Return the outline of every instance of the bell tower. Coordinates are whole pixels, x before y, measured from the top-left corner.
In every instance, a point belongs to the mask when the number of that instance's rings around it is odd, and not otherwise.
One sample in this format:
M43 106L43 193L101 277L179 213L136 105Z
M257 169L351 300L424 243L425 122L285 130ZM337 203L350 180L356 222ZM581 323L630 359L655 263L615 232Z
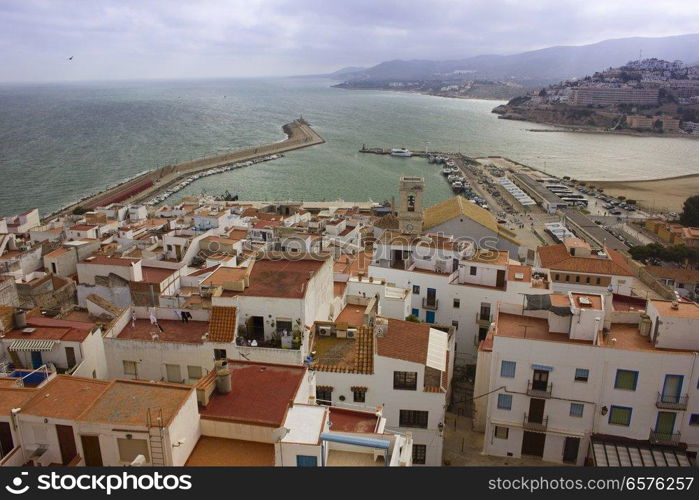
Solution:
M423 205L424 179L421 177L403 176L400 178L398 215L399 223L399 230L405 234L421 234L423 222Z

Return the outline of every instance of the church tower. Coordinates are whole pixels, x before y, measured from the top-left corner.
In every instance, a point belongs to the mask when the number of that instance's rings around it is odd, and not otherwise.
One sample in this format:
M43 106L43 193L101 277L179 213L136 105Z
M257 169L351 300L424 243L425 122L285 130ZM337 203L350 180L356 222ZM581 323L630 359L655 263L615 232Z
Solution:
M423 222L423 205L424 179L421 177L402 176L400 179L398 216L399 222L399 231L405 234L421 234Z

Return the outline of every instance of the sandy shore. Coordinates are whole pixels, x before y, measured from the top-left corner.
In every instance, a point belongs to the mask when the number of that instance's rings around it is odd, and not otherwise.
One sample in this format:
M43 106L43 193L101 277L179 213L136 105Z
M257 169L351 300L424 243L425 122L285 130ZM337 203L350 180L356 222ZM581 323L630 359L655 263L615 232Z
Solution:
M690 196L699 194L699 174L690 174L671 178L654 180L605 181L584 181L589 185L603 188L605 193L615 196L624 196L630 199L635 199L642 207L654 210L681 212L684 200Z

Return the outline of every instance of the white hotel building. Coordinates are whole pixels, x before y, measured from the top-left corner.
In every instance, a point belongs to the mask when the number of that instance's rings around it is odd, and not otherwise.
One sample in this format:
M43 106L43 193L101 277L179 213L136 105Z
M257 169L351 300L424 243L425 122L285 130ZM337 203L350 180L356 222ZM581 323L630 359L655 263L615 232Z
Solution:
M699 306L693 303L677 303L655 300L647 301L616 296L568 292L551 296L550 304L500 304L488 337L479 347L474 396L474 426L485 432L483 453L500 456L536 455L548 462L603 465L688 465L699 449L699 365L696 352L699 348Z

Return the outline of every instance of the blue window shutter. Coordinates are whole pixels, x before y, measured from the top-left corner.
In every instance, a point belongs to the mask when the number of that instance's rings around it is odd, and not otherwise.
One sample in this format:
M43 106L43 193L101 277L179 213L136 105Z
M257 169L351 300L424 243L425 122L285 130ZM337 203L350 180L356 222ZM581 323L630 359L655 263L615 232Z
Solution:
M500 409L511 410L512 406L512 395L506 394L499 394L498 397L497 408Z
M500 373L501 377L514 378L516 369L516 362L510 361L502 361L501 366L501 371Z

